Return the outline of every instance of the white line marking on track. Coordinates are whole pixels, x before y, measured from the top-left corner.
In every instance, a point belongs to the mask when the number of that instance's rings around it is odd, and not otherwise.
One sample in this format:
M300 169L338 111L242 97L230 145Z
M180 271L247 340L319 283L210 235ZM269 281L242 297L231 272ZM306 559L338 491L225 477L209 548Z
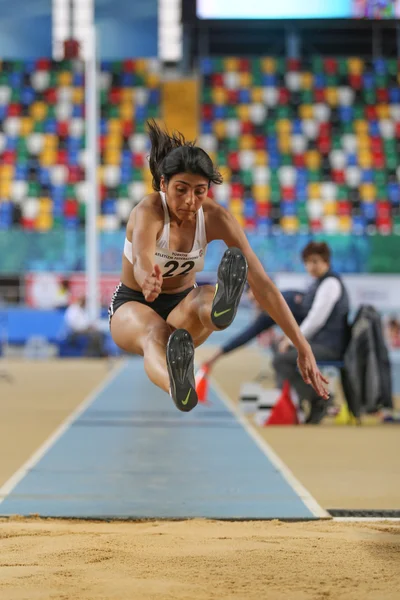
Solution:
M124 359L121 364L118 364L96 388L90 393L88 397L79 404L76 408L58 427L50 436L30 457L4 484L0 489L0 505L17 485L54 445L61 437L80 416L95 400L98 395L110 384L112 380L116 378L127 363Z
M267 442L263 438L252 424L247 421L239 411L234 403L215 381L212 377L210 383L225 405L231 412L260 449L281 474L286 481L292 488L315 517L329 519L331 518L328 512L320 506L316 500L296 478L284 462L279 457Z
M380 522L387 521L396 522L400 522L400 518L396 517L334 517L333 520L339 522Z

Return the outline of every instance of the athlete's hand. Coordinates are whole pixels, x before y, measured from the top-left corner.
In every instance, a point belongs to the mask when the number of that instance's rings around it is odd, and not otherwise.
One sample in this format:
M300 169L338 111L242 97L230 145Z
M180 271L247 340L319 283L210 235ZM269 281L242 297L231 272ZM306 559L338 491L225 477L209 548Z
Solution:
M142 288L142 292L144 296L146 301L152 302L160 295L163 279L159 265L156 264L153 269L152 273L146 277L143 283Z
M325 399L329 398L328 390L326 386L329 382L321 373L318 368L311 348L308 344L305 348L298 351L298 357L297 362L300 372L305 383L310 384L319 396Z

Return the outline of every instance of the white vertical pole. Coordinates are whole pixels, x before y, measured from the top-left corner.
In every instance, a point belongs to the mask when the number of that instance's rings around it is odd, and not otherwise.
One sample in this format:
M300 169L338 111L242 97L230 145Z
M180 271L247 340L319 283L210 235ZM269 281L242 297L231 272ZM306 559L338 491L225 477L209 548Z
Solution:
M87 164L88 195L86 199L86 291L87 309L92 322L100 318L99 267L99 256L97 226L98 204L98 186L97 177L99 157L98 152L98 101L96 35L95 26L91 25L87 37L88 41L85 58L85 72L86 146L88 159Z

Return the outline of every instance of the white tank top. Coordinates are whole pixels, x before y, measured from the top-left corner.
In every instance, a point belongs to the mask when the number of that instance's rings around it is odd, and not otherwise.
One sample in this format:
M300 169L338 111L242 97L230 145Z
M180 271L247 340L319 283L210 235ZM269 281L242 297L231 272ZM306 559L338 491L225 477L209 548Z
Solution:
M171 277L183 275L192 271L198 272L203 270L207 244L205 225L204 212L202 206L198 211L196 217L196 225L195 236L192 250L188 253L169 250L170 217L164 192L159 192L164 212L164 224L162 232L156 242L155 263L159 265L161 269L163 277ZM132 243L125 237L124 254L128 260L132 263Z

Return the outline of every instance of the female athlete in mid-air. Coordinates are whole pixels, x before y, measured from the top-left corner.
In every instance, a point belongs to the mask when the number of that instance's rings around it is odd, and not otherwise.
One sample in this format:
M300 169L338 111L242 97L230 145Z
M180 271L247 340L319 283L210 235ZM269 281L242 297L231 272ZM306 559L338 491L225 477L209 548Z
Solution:
M205 151L184 139L180 133L170 136L153 121L148 123L151 146L149 162L155 191L143 199L132 211L127 226L123 258L121 282L116 289L109 309L111 333L114 341L123 351L144 356L144 368L150 380L169 394L180 411L191 411L197 404L194 376L194 348L203 343L213 331L226 328L233 321L247 279L257 301L282 329L298 350L298 365L305 382L311 384L320 396L327 398L326 381L319 371L309 344L302 334L283 297L267 275L238 223L231 214L208 196L210 185L222 183L222 177ZM228 247L219 265L216 285L195 286L195 274L203 269L207 244L214 240L223 240Z

